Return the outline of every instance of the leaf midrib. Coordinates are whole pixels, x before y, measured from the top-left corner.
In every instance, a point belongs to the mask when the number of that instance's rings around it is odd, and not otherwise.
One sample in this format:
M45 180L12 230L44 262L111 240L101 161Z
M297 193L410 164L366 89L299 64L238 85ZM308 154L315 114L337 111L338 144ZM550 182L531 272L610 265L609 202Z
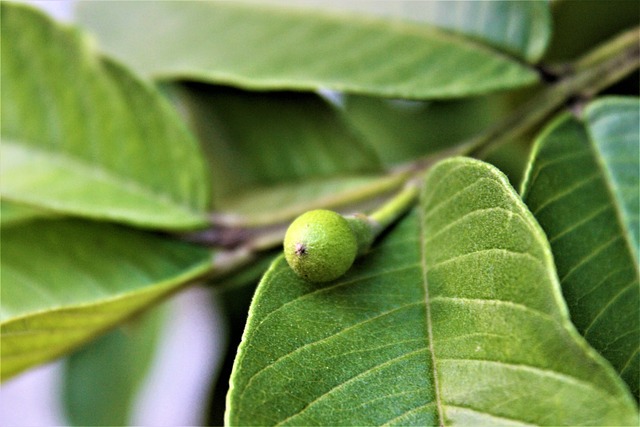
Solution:
M415 302L402 305L378 314L363 321L354 323L345 328L339 330L333 334L321 338L315 341L308 342L292 351L284 354L252 375L245 385L238 398L240 401L244 394L250 387L253 381L265 372L277 366L277 364L308 348L339 337L346 332L359 328L376 321L384 317L417 305L421 305L423 302ZM296 299L292 300L272 311L255 327L254 334L256 334L267 319L271 318L275 313L279 312L288 305L297 303L321 292L323 292L347 285L352 282L340 282L334 286L320 289L304 295ZM416 268L412 264L404 268ZM365 373L374 368L371 368L361 373ZM287 418L291 418L300 413L297 413ZM305 409L312 404L311 403L310 403Z
M435 395L440 418L440 426L444 426L443 408L442 397L438 385L437 369L433 341L431 310L431 304L435 299L429 299L429 286L427 276L428 269L426 259L426 238L425 229L426 227L425 202L423 199L420 211L421 221L420 225L421 257L421 261L423 272L423 285L425 292L426 321L433 368L434 383ZM549 316L551 320L555 322L573 336L571 328L566 320L568 316L567 308L561 296L559 287L554 287L554 297L563 318L555 319L551 316ZM558 377L564 378L573 382L580 382L584 386L597 390L593 383L560 372L534 367L530 369L536 369L554 374ZM530 231L539 239L543 232L536 223L529 220L522 213L521 208L512 213L521 217L525 222ZM515 192L507 191L507 195L515 202L519 201L519 196ZM501 364L507 366L513 365L518 366L520 365L506 363L495 360L496 361L487 360L487 362ZM496 176L496 181L508 186L508 182ZM549 270L552 281L556 280L556 275ZM450 359L453 360L472 361L475 359ZM594 354L589 352L590 359L594 359ZM485 414L492 416L489 412ZM544 264L543 260L538 261Z
M422 283L424 291L425 303L425 319L427 330L428 348L431 361L432 373L434 384L434 392L435 400L438 416L439 426L444 427L444 419L441 395L436 367L433 332L432 328L431 305L431 301L429 295L429 288L427 276L428 268L427 269L426 251L425 210L421 205L418 210L420 211L420 222L419 226L420 234L419 242L420 246L419 250L422 273Z
M284 425L285 423L303 413L311 407L329 396L336 391L339 390L356 381L362 377L370 374L376 371L392 365L406 358L409 358L419 353L428 350L424 348L422 348L406 353L404 353L393 358L385 360L385 361L359 373L345 381L344 381L322 394L312 401L307 404L302 410L292 415L277 423L276 426Z
M606 189L615 213L616 220L619 226L622 231L621 236L624 241L635 269L636 277L640 277L640 271L639 260L630 238L632 231L628 228L624 213L623 202L618 196L613 185L614 181L606 162L597 145L596 139L592 131L592 127L589 123L583 122L589 140L588 145L603 178L604 184Z

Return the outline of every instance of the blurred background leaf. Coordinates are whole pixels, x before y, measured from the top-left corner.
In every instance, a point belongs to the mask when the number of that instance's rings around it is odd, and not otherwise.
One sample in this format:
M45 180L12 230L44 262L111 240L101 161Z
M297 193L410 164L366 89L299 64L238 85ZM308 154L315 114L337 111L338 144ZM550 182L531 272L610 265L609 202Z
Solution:
M453 32L462 34L489 44L496 48L517 56L531 63L537 62L543 54L551 35L551 17L549 1L544 0L522 1L493 1L489 0L459 1L454 2L443 0L418 1L404 0L382 1L334 0L306 0L302 1L280 0L267 0L271 3L285 5L291 7L310 7L322 10L337 10L360 14L378 15L389 19L428 24Z
M317 94L289 92L251 92L225 87L189 82L179 86L165 85L167 92L200 140L214 177L213 181L215 217L227 223L247 225L269 224L288 220L300 213L314 207L338 207L357 198L363 199L383 190L392 190L402 183L399 178L386 176L374 149L345 123L338 107Z
M372 145L383 162L389 166L404 162L451 147L469 137L483 130L498 117L504 114L505 99L497 96L448 101L404 101L351 95L344 98L344 119Z
M27 222L33 219L40 218L49 218L58 216L58 214L49 211L9 202L5 200L0 200L0 225L3 227L11 226L23 222Z
M21 5L2 2L2 106L0 174L0 195L5 199L69 214L125 222L141 226L174 229L199 227L207 224L206 211L209 206L209 178L197 144L168 103L150 86L138 80L120 65L100 57L88 40L74 29L57 24L38 11Z
M118 328L97 339L73 354L66 360L64 375L63 393L67 416L72 425L81 426L122 426L131 424L131 415L144 379L148 373L154 358L162 328L167 320L165 306L161 305L145 312Z
M56 220L36 220L3 228L0 277L2 282L0 304L2 375L3 380L28 368L52 359L66 353L175 291L211 268L212 256L211 251L151 234L109 224L60 219Z
M306 9L289 9L261 3L217 2L126 2L122 3L86 2L80 4L78 21L94 33L105 51L119 58L143 74L162 79L185 79L232 85L250 89L291 89L312 91L324 88L339 91L389 97L420 98L453 98L530 85L538 80L537 73L526 65L479 43L440 30L434 27L407 22L394 22L353 14L335 14Z
M339 115L330 104L317 95L308 93L282 92L251 92L222 87L191 83L183 86L179 93L189 123L199 137L208 156L214 178L214 190L218 207L221 201L253 188L267 187L279 183L286 183L312 178L329 177L341 174L375 173L383 171L376 154L347 127L342 122Z

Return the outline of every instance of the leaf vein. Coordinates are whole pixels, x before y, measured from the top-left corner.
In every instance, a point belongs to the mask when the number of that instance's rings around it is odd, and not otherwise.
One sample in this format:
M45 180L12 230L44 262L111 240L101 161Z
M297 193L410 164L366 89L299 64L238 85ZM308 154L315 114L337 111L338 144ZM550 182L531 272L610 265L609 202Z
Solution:
M446 406L450 408L455 408L460 410L472 412L477 413L483 415L487 415L493 418L497 421L499 420L502 421L514 422L519 424L523 426L533 426L537 424L532 424L528 423L518 420L500 415L493 414L485 411L481 411L473 408L467 407L462 406L457 404L456 405L448 404Z
M594 173L579 181L574 183L568 187L563 189L559 192L557 192L551 197L547 199L536 207L535 211L532 212L534 216L538 216L539 212L543 210L548 206L566 197L579 190L583 187L600 177L600 173Z
M332 334L315 341L309 342L283 355L254 373L247 382L238 399L241 400L243 395L251 386L255 379L278 366L279 364L310 347L318 345L336 338L347 332L378 320L384 317L403 310L410 307L423 305L422 301L406 304L376 315L370 318L355 323Z
M303 409L296 413L279 422L276 426L282 425L292 419L299 416L313 406L330 396L337 391L356 381L362 377L384 368L388 367L405 359L426 351L426 347L421 349L415 350L393 358L359 373L356 375L326 391L316 398L308 403Z
M601 245L584 257L569 270L560 280L560 284L564 284L567 278L569 277L598 255L605 250L614 243L622 238L622 234L618 234Z
M540 264L544 267L546 267L542 261L536 257L527 252L517 252L512 250L501 248L488 248L486 249L478 250L458 255L451 258L439 261L431 266L431 270L432 269L451 263L463 258L468 257L485 254L486 253L500 253L507 254L511 256L524 257L528 258L535 262Z
M552 243L582 226L586 224L592 220L596 218L601 214L613 208L609 204L605 204L590 212L586 214L579 221L573 222L570 226L554 235L553 237L549 236L549 242Z
M425 404L420 405L410 410L406 411L402 414L391 419L385 422L382 426L388 426L392 425L398 421L414 413L419 411L430 407L435 405L437 403L434 401L432 401Z
M629 283L623 286L598 312L587 326L584 331L583 336L587 337L592 327L597 323L598 319L602 317L619 298L635 285L639 282L635 279Z
M511 363L503 361L480 359L468 359L440 358L438 362L468 363L473 364L473 363L480 364L496 365L503 368L517 371L519 370L528 372L540 376L551 377L559 381L576 385L594 390L598 394L610 399L616 399L611 397L601 389L590 382L584 379L560 372L536 366L524 364Z
M500 305L524 311L535 316L543 317L548 320L555 321L555 319L548 313L543 312L525 305L511 301L490 299L470 298L466 298L442 296L436 296L431 299L432 302L441 300L446 301L453 301L457 303L469 304L470 303L479 304Z
M296 298L288 301L266 315L255 328L256 333L260 329L265 322L269 320L269 318L291 305L325 292L329 292L334 290L357 282L384 275L396 273L400 271L408 270L417 267L416 263L380 272L376 272L375 274L359 276L347 281L341 281L333 285L320 288Z

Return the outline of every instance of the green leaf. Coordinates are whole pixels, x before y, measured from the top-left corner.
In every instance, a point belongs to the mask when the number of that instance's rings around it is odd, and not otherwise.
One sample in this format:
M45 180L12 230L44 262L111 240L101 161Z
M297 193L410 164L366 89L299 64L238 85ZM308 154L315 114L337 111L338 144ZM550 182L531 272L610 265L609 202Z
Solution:
M113 225L72 220L39 220L13 226L2 230L2 245L0 278L2 285L0 292L1 374L3 380L30 367L62 355L162 298L210 269L212 256L208 250L154 235Z
M159 337L164 323L166 311L163 306L153 309L123 326L101 337L73 354L66 360L64 373L63 396L67 416L72 425L83 426L114 426L129 425L134 405L137 400L139 390L152 364Z
M5 200L0 200L0 226L5 227L39 218L55 217L56 215L51 212L9 202Z
M401 0L387 1L321 0L292 3L288 0L269 0L275 3L342 10L358 13L365 13L420 23L425 23L475 38L531 62L536 62L543 55L551 34L551 18L549 2L544 0L524 1L493 1L489 0L471 1L425 1Z
M98 55L93 45L79 33L55 23L40 13L25 6L2 2L2 64L0 190L1 198L70 214L125 222L142 226L175 229L195 228L207 224L205 213L209 202L208 176L198 146L176 114L155 89L138 80L121 66Z
M482 45L431 27L405 22L393 22L367 16L331 14L314 11L281 8L258 3L220 2L131 2L115 4L104 2L83 2L79 11L79 21L95 33L103 48L144 74L165 79L187 79L232 85L253 89L281 89L314 90L325 88L346 92L401 98L453 98L528 85L538 81L537 73L530 67Z
M523 187L523 197L547 234L552 248L563 290L574 324L590 343L610 361L638 399L640 371L640 319L637 314L640 303L640 275L638 266L640 203L640 101L636 98L606 98L589 105L580 119L564 114L544 131L536 143L526 182Z
M414 160L417 156L423 156L453 146L485 129L503 114L504 99L488 96L468 99L445 101L402 101L352 95L345 97L343 115L345 121L372 145L385 165L393 165Z
M191 126L199 137L208 156L214 180L215 207L226 211L233 209L230 204L236 205L235 199L241 198L246 206L248 192L263 194L266 189L272 186L310 180L317 182L329 177L364 174L368 175L381 171L380 163L374 151L366 145L347 127L331 105L316 94L285 92L258 93L200 84L190 84L177 91L178 101L186 111ZM261 197L250 205L250 212L263 214L265 210L265 197ZM326 187L336 189L336 179ZM277 209L287 205L277 204Z
M427 176L419 207L392 230L342 278L322 286L307 283L297 277L280 257L265 275L255 295L244 336L235 363L228 400L227 424L233 425L457 425L534 425L637 425L637 406L613 370L578 334L569 321L555 273L551 253L544 234L503 174L484 162L457 157L437 164Z

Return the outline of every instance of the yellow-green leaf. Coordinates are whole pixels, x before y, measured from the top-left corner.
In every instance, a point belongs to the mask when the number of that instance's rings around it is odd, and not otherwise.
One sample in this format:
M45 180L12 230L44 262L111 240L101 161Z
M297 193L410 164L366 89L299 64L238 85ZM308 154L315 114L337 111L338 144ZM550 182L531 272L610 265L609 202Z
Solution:
M503 1L485 0L463 1L432 0L426 1L404 0L381 1L341 0L307 0L293 3L289 0L268 0L271 2L304 7L308 6L317 8L342 10L354 13L377 15L389 18L432 25L477 39L533 63L540 59L549 41L551 34L551 14L549 1L543 0L517 1Z
M173 229L197 228L207 224L206 216L210 195L208 174L197 144L177 115L155 89L139 80L121 66L99 55L90 39L72 29L55 23L41 13L22 5L2 2L1 11L2 58L0 192L1 198L68 214L126 222L146 227Z
M0 261L0 338L1 376L3 380L30 367L62 355L164 297L211 268L211 254L209 250L174 241L148 233L112 225L74 220L34 220L2 229L2 251Z
M293 9L257 3L207 1L187 2L166 1L162 2L82 2L78 20L94 32L103 48L144 74L165 79L189 79L256 89L281 89L314 90L325 88L340 91L380 96L410 98L454 98L532 84L538 80L537 73L525 64L482 44L424 25L407 22L395 22L369 16L332 14L305 9Z

